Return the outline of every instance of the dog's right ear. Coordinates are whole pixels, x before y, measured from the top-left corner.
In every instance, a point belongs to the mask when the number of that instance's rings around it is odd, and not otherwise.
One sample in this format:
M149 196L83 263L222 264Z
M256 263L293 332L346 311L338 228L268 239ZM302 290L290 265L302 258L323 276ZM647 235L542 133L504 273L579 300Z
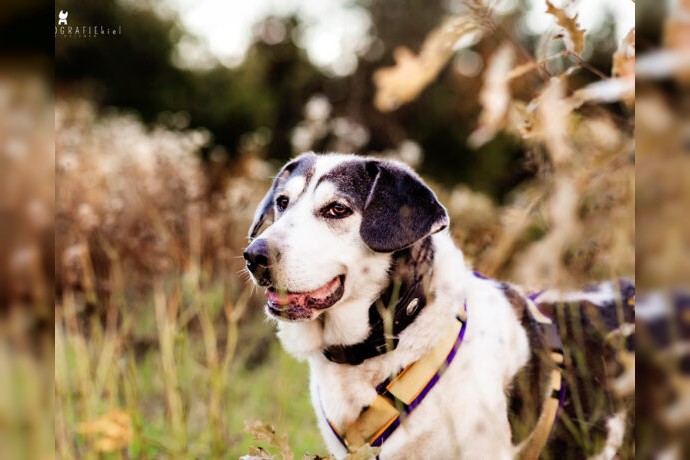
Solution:
M275 197L275 192L279 185L282 183L302 164L313 162L315 155L312 153L306 153L299 156L286 164L275 177L271 186L259 205L255 213L254 218L249 230L248 235L250 239L254 239L265 225L270 225L275 219L274 203Z
M375 252L393 252L403 249L428 236L445 229L449 224L449 219L446 211L430 188L410 169L402 165L386 161L373 160L366 163L366 171L372 179L372 183L363 212L360 234L365 244Z

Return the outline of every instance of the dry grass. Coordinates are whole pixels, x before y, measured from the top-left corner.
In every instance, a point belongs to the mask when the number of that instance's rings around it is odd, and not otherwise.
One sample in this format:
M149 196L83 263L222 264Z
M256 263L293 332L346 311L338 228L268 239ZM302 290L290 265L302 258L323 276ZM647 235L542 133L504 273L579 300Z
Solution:
M105 452L121 453L124 449L137 458L237 457L248 448L242 434L243 419L252 417L299 422L305 409L284 415L293 398L308 408L303 389L307 378L302 366L287 366L268 339L271 328L263 325L259 307L242 272L240 255L255 202L265 184L243 171L223 193L210 194L197 157L206 135L201 132L180 132L161 127L148 130L132 116L115 114L98 120L92 107L84 101L59 101L56 108L58 183L56 250L59 256L56 271L60 281L56 315L56 445L60 458L95 458ZM257 408L275 391L284 397L280 405ZM302 448L321 447L315 434L302 436ZM266 166L256 160L245 163L265 178ZM266 366L255 372L251 367Z

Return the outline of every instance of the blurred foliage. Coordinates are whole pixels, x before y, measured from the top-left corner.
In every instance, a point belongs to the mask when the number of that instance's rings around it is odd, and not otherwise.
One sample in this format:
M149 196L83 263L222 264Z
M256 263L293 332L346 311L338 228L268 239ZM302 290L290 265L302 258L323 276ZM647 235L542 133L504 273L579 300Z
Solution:
M54 395L50 384L52 377L54 307L53 303L54 277L54 228L52 214L55 207L54 187L55 183L53 123L52 65L45 49L32 42L22 44L19 50L7 50L4 42L0 54L0 373L3 377L0 382L0 458L50 458L54 451L53 413ZM1 35L7 32L26 32L11 22L12 8L4 8L0 18ZM34 14L43 11L28 1L18 14L20 23L27 24ZM8 19L11 25L5 29Z
M587 31L584 50L594 50L588 60L563 39L579 30L574 17L556 9L567 30L555 29L543 37L526 36L517 25L521 9L502 17L480 3L450 13L442 3L407 0L394 9L385 1L366 1L373 20L373 34L383 45L383 53L361 56L356 70L347 77L333 77L311 65L302 49L289 40L270 45L256 37L243 64L231 69L218 64L207 70L181 69L172 64L175 45L185 33L176 17L156 3L110 2L62 3L74 23L122 24L122 36L83 40L56 38L55 154L57 178L55 210L56 333L56 448L60 458L98 458L106 452L139 458L234 458L248 451L257 457L285 452L284 434L296 455L324 452L309 400L307 369L282 354L262 316L261 301L244 275L241 254L254 210L281 161L304 149L350 151L402 160L419 170L449 210L454 238L474 268L535 288L581 286L590 281L634 275L634 165L630 85L634 82L634 40L614 43L609 31ZM459 51L451 46L466 29L443 30L444 25L470 21L483 31L482 39ZM276 18L286 24L288 38L301 18ZM248 426L254 441L242 433L245 421L269 421ZM473 58L487 64L468 73L466 67Z
M213 133L215 143L225 147L234 157L242 135L264 126L279 134L301 110L299 103L316 89L317 72L306 61L297 48L289 44L270 47L258 45L251 52L246 66L233 70L220 66L204 72L195 72L177 68L171 62L174 46L184 32L175 19L165 19L145 5L138 7L112 0L101 2L63 2L59 8L70 9L74 23L122 25L124 32L121 36L87 40L72 39L56 40L56 77L59 92L82 92L103 106L110 105L135 109L147 121L154 121L163 112L181 112L190 118L182 126L204 127ZM276 138L272 151L289 154L290 150L284 134Z
M681 19L690 12L690 3L685 0L661 4L646 0L637 3L637 17L642 20L638 29L639 43L637 60L636 111L637 179L636 201L638 238L636 244L638 279L642 294L637 311L638 341L636 339L638 387L636 402L638 418L636 434L638 458L687 458L690 454L690 380L687 364L690 360L690 325L689 306L690 266L687 255L690 251L690 221L686 210L690 208L690 146L688 134L690 130L690 94L687 89L690 78L690 29L687 22Z
M158 126L148 128L132 115L115 113L100 118L87 100L58 100L55 112L56 132L56 255L57 294L55 335L56 447L59 458L96 458L105 453L127 452L137 458L236 458L249 449L250 438L241 436L246 419L270 420L289 432L298 450L324 451L319 434L311 428L316 424L309 402L307 370L281 352L262 316L259 300L238 272L243 265L240 255L258 194L271 170L264 162L248 157L239 165L227 188L210 196L198 152L209 140L206 130L180 131ZM276 404L266 404L267 394L275 398Z
M58 94L81 94L96 102L99 107L113 106L134 109L148 122L159 120L161 113L182 113L188 126L208 128L218 149L206 148L201 153L207 159L213 150L223 161L223 169L230 168L234 159L248 149L270 158L286 160L294 153L292 130L302 120L305 101L315 94L324 95L333 106L333 116L347 119L367 128L366 142L351 146L353 151L366 153L398 148L404 141L411 140L420 145L424 158L420 169L447 184L463 182L500 200L517 184L534 175L535 171L525 164L525 152L514 137L501 136L479 150L468 147L466 140L476 122L474 116L477 107L478 79L458 72L459 65L439 63L440 78L416 100L385 116L374 106L372 78L378 68L393 61L395 50L402 45L415 51L427 34L450 9L445 2L406 1L392 9L387 1L364 1L373 22L371 49L361 56L355 72L345 77L332 77L310 63L304 50L295 44L292 38L303 23L300 16L265 19L282 23L286 26L285 40L270 45L262 41L260 25L245 59L237 68L228 68L219 63L207 70L182 69L173 64L176 44L189 34L180 26L179 18L161 1L135 3L112 0L85 3L70 0L59 4L60 9L69 9L73 23L116 24L122 26L122 36L88 39L57 39L55 47ZM525 34L517 20L525 5L523 0L511 16L502 18L501 31L492 31L474 48L484 62L503 36L511 36L531 47L537 38ZM612 25L606 22L601 31L588 34L591 64L606 74L615 45L611 35ZM331 135L312 145L315 150L326 151L338 146ZM258 132L265 137L263 146L247 145L247 138ZM594 78L585 70L572 77L578 86Z

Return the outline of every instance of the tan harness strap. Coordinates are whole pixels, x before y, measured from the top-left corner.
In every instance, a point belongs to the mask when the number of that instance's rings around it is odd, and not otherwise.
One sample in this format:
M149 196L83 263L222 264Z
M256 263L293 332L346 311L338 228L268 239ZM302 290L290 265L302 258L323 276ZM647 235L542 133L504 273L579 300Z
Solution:
M545 340L550 349L550 357L555 366L551 371L550 378L549 392L544 403L542 411L532 432L522 445L516 458L520 460L537 460L545 446L555 423L560 405L560 399L564 386L562 371L564 364L564 357L562 349L562 344L555 325L552 320L542 313L528 296L526 302L527 311L522 310L522 314L529 313L543 329Z
M373 403L365 410L360 415L357 420L348 427L343 436L346 446L350 449L355 449L375 439L389 427L401 415L398 410L390 401L378 394Z
M365 444L373 445L380 442L385 433L396 427L400 422L401 417L412 409L430 389L444 371L462 341L466 320L466 311L463 311L453 323L448 332L429 352L417 361L409 365L387 383L377 396L370 406L363 410L355 421L341 431L328 418L327 421L333 431L350 452L354 451Z
M550 395L546 401L534 429L522 446L517 457L520 460L537 460L541 452L544 448L547 442L553 426L555 422L560 403L558 394L562 391L562 375L560 369L556 368L551 371L550 383L549 387L551 391ZM563 355L554 351L551 355L552 360L557 364L563 364Z

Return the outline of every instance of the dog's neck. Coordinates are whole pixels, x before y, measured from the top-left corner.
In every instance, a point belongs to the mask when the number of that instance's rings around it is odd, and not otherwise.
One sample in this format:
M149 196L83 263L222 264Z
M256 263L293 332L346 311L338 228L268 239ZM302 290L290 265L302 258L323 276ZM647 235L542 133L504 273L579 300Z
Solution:
M368 335L362 340L352 344L331 344L323 349L324 356L333 363L356 365L361 363L365 360L391 351L397 347L399 335L412 324L427 304L427 293L433 269L434 247L430 236L423 240L393 254L390 272L390 283L369 307L368 316Z

